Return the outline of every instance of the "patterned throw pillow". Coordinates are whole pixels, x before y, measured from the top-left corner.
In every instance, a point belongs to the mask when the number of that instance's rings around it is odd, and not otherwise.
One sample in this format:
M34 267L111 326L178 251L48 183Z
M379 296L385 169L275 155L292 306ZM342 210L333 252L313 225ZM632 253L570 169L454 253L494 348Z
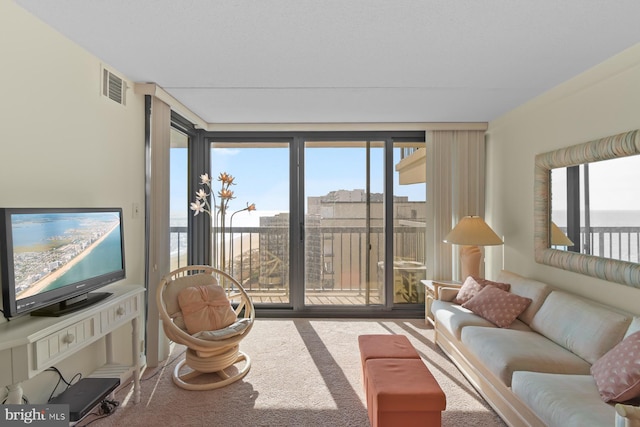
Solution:
M619 343L592 365L591 372L595 380L600 395L605 402L625 402L635 398L640 397L640 330L630 335Z
M486 286L494 286L505 291L510 291L510 284L491 281L490 280L469 276L465 281L459 291L454 301L457 304L463 304L472 298Z
M522 297L508 292L493 286L486 286L472 298L461 306L465 308L493 323L497 326L502 328L510 326L517 317L528 307L532 300L529 298Z

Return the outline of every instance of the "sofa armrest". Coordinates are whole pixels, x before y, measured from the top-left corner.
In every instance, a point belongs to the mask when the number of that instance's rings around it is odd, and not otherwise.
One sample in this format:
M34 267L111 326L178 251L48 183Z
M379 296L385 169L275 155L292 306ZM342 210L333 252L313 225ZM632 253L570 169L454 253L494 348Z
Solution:
M633 427L640 426L640 407L618 403L615 405L616 413L616 427Z
M462 286L462 284L455 282L441 282L433 281L434 293L434 299L451 302L455 298L459 290Z

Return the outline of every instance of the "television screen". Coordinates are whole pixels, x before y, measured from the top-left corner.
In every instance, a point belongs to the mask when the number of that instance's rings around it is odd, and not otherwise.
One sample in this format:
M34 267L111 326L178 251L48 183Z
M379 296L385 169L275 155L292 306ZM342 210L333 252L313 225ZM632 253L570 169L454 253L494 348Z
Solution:
M2 283L5 317L33 311L39 308L80 296L86 297L86 293L125 277L122 213L122 209L84 208L80 209L3 209L3 230L0 248L2 252Z

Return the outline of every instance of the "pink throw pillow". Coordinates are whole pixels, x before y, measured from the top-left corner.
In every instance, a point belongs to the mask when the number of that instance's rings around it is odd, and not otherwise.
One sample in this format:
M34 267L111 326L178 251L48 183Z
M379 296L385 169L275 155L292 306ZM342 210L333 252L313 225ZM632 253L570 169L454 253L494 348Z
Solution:
M640 397L640 330L630 335L615 346L592 365L591 372L595 380L601 398L606 402L625 402Z
M472 277L482 286L488 286L488 285L497 287L505 291L510 291L510 284L493 281L487 279L476 277Z
M510 326L517 317L528 307L532 300L529 298L522 297L508 292L493 286L486 286L472 298L461 306L465 308L493 323L497 326L502 328Z
M203 286L193 286L182 289L178 295L178 301L183 316L187 331L192 335L203 331L213 331L224 328L234 323L238 319L222 287L218 285L205 285Z
M457 304L463 304L472 298L486 286L494 286L505 291L510 291L510 284L496 282L485 279L469 276L465 281L459 291L454 301Z

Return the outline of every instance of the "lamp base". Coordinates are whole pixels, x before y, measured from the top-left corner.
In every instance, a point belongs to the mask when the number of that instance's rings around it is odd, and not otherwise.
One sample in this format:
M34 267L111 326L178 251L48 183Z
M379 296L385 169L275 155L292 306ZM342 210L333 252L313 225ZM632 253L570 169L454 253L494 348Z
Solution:
M469 246L465 245L460 247L460 253L461 275L462 273L461 281L464 282L468 276L480 277L480 265L482 258L482 253L481 249L477 246Z

